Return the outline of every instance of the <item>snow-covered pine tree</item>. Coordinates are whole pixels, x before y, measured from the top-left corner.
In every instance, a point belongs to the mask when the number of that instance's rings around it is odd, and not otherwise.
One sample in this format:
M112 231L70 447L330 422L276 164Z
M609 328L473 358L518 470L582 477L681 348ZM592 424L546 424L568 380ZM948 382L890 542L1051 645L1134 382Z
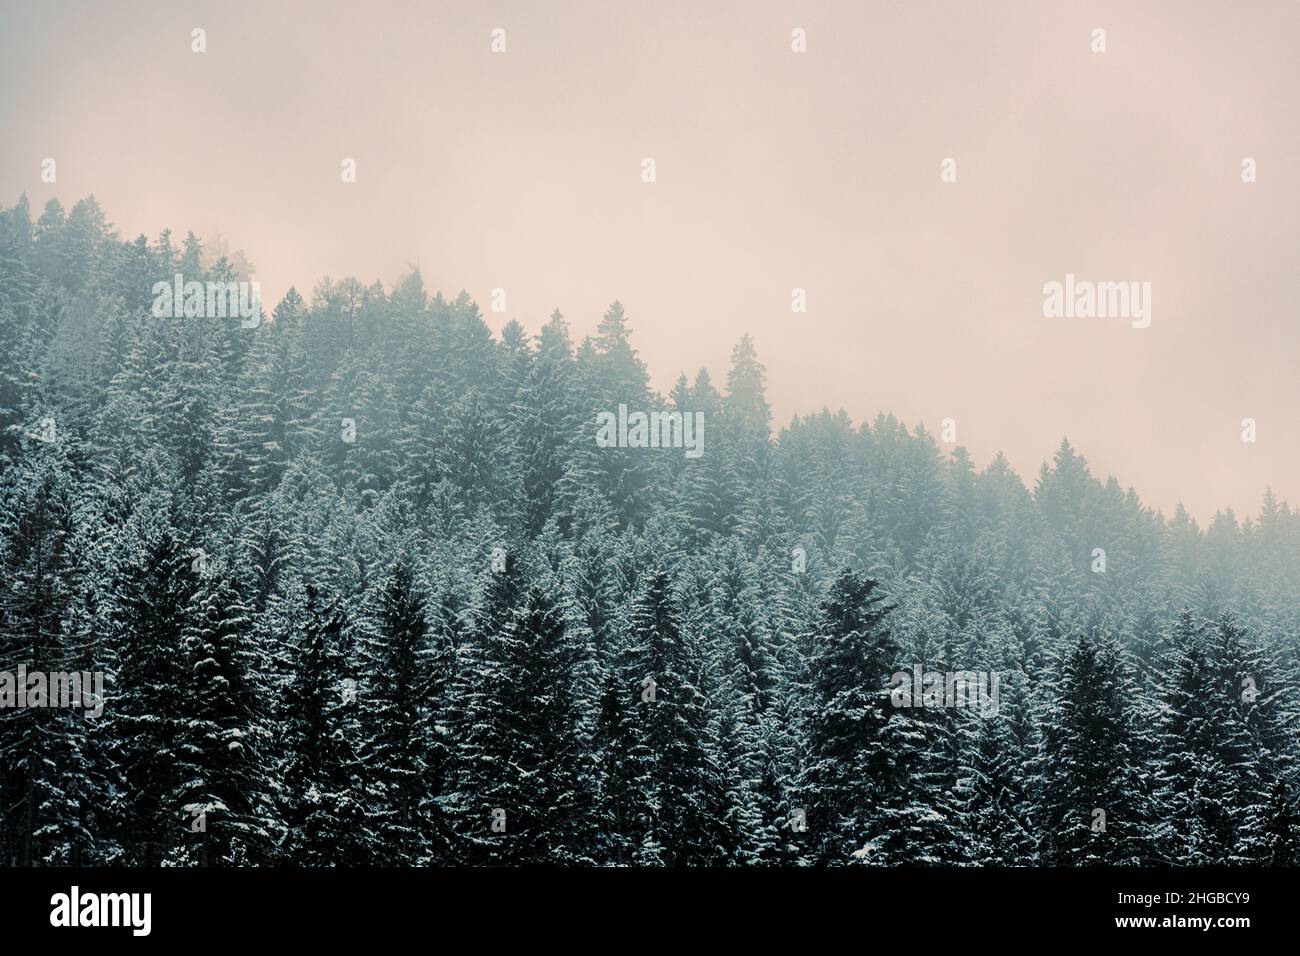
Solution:
M429 800L428 710L436 704L428 648L428 625L425 596L417 589L409 559L399 557L378 581L362 620L359 654L364 679L358 689L359 711L363 736L362 757L369 794L367 826L390 864L412 863L422 858L432 833L420 810Z
M610 705L618 709L618 740L612 747L624 788L613 795L626 803L621 820L621 848L630 863L660 866L722 864L719 848L726 823L718 779L719 771L708 745L709 707L701 692L703 662L693 636L684 630L668 573L654 569L645 575L629 616L627 642L614 677Z
M1118 648L1111 640L1096 640L1086 635L1080 637L1062 658L1053 687L1054 703L1046 718L1037 773L1039 789L1034 810L1042 863L1053 865L1131 865L1150 861L1148 789L1138 758L1142 746L1132 710L1136 691Z
M175 747L178 757L178 786L170 798L173 814L189 828L189 838L180 844L178 859L203 865L270 863L275 830L273 801L267 758L271 743L265 679L270 672L265 649L253 643L250 611L230 579L230 570L222 565L208 568L189 603L180 637L179 651L187 679L180 698Z
M279 810L286 833L281 849L282 861L301 866L338 866L385 862L383 849L367 842L364 824L366 807L355 717L359 683L349 664L347 620L337 602L322 606L314 588L308 588L309 622L293 647L291 680L285 688L279 713L284 759L280 775Z
M183 781L183 759L178 750L181 738L182 698L189 688L188 672L178 647L189 601L197 589L203 556L185 547L173 525L170 497L155 493L120 531L113 549L113 604L108 614L120 665L115 684L118 691L111 715L129 802L123 821L122 842L132 863L158 866L189 831L190 823L173 799Z
M822 865L843 865L858 861L871 864L889 864L901 856L910 770L901 760L912 748L905 741L912 728L904 710L890 705L889 676L898 670L897 649L887 627L890 608L874 580L847 568L840 572L823 601L821 619L807 663L810 696L805 717L804 765L799 796L807 820L809 861Z

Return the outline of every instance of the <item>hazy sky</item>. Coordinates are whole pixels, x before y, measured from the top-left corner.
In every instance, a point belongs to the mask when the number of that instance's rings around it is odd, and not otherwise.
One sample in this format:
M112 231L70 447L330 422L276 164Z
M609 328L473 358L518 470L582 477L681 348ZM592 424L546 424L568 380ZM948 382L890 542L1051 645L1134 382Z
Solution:
M1300 2L1043 2L1039 0L863 2L383 2L0 2L0 203L97 196L122 235L219 231L251 258L268 299L294 284L306 294L322 274L390 283L417 262L430 289L470 291L495 329L514 317L534 332L557 306L581 338L615 297L624 303L657 388L704 364L720 386L736 338L754 335L778 421L828 405L863 419L886 409L936 432L947 416L982 466L1001 448L1029 482L1066 434L1101 477L1111 473L1168 514L1179 499L1202 521L1221 506L1254 515L1266 486L1300 503L1300 108ZM1043 284L1065 278L1152 283L1152 325L1139 330L1123 319L1044 318ZM493 287L507 290L507 315L487 313ZM58 183L41 183L42 158L57 159ZM357 183L339 182L344 157L357 159ZM1241 442L1242 418L1258 421L1258 443ZM807 289L807 313L791 312L792 288ZM191 53L192 28L206 29L207 53ZM1256 159L1258 182L1242 183L1242 158ZM494 27L506 30L507 53L490 51ZM791 52L793 28L806 30L807 53ZM956 159L957 182L940 182L944 158ZM656 183L640 180L645 157L656 160ZM1106 52L1092 52L1095 27L1105 29Z

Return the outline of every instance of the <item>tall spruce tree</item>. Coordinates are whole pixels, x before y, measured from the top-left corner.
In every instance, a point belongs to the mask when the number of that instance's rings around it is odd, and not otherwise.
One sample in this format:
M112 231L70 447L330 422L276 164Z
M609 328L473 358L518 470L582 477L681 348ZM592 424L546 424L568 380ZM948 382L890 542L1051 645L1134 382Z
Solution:
M1063 655L1053 687L1055 700L1045 719L1038 775L1041 787L1037 803L1037 822L1042 862L1052 865L1138 864L1152 860L1148 830L1147 784L1138 759L1141 743L1134 719L1133 702L1137 694L1115 643L1083 636Z
M904 808L911 770L901 760L911 748L904 744L911 725L903 710L890 705L889 676L898 670L898 650L887 628L889 607L874 580L847 569L837 576L823 602L820 621L808 660L809 696L805 718L804 770L800 790L808 831L809 858L816 864L844 865L852 862L889 863L903 854Z

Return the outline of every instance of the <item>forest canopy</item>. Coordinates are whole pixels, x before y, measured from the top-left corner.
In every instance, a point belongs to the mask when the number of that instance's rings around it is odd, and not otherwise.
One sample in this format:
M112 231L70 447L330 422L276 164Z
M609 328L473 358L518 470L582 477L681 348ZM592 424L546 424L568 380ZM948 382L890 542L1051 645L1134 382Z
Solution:
M615 301L593 335L575 343L559 310L532 332L512 319L495 335L470 297L429 293L417 271L393 286L323 278L306 298L292 288L261 322L153 311L157 282L243 283L251 268L240 254L208 254L198 236L119 239L92 196L65 210L53 199L35 221L25 199L0 214L0 671L106 674L102 713L0 702L0 858L15 864L568 864L572 865L1294 863L1300 616L1300 513L1264 490L1258 515L1217 514L1204 529L1181 508L1168 518L1090 467L1066 440L1028 486L1000 455L985 467L884 412L868 424L827 409L774 427L755 343L742 337L720 384L702 369L658 395L633 343L631 316ZM1000 698L995 716L948 705L894 706L892 674L997 673ZM632 441L629 415L702 428L697 456ZM621 440L599 440L616 416Z

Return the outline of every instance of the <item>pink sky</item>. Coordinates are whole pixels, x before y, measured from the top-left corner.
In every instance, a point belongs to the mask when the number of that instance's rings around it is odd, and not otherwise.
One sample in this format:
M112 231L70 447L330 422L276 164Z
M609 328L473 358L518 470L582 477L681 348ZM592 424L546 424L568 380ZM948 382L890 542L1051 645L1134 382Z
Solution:
M1300 174L1300 3L1278 2L744 2L178 3L0 3L0 203L96 195L124 237L165 228L223 234L250 257L269 298L293 284L306 293L323 274L392 282L417 261L430 289L468 290L487 312L492 288L507 289L507 315L535 331L557 306L580 336L592 330L610 300L621 299L658 388L704 364L721 382L733 342L746 331L755 337L778 421L828 405L863 419L885 409L936 432L947 416L981 465L1001 448L1028 481L1066 434L1102 477L1111 473L1168 514L1179 499L1202 521L1222 506L1253 515L1266 485L1300 503L1300 331L1297 326ZM1138 331L1121 319L1044 319L1042 285L1065 278L1152 283L1152 326ZM358 183L340 183L342 158L357 159ZM791 313L791 288L807 289L808 313ZM58 160L57 184L40 182L42 158ZM1258 443L1240 441L1242 418L1257 419ZM1242 157L1257 160L1258 182L1241 182ZM191 53L192 28L207 30L207 53ZM506 29L507 53L490 52L492 28ZM658 182L641 183L642 158L656 159ZM944 157L957 160L957 183L939 181ZM807 53L790 51L793 28L807 30ZM1106 29L1106 53L1091 52L1093 28Z

